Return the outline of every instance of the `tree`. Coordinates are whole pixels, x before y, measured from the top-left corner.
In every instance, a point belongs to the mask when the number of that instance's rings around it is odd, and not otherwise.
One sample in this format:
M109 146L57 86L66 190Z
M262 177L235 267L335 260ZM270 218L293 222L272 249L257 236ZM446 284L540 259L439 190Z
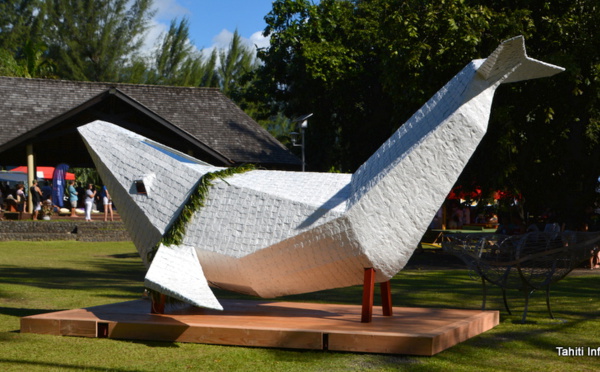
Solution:
M229 97L237 90L244 89L239 83L243 75L251 72L255 68L254 60L254 56L253 52L242 44L242 40L237 30L236 30L227 50L221 50L219 53L219 63L218 72L221 90Z
M15 53L15 57L18 58L18 53L27 40L29 40L36 45L40 41L40 34L44 17L41 11L41 0L0 0L0 48Z
M153 0L48 0L44 2L48 24L46 28L49 33L46 40L50 48L50 56L58 63L60 76L66 79L86 81L118 81L120 77L120 71L142 45L143 37L153 13L150 9Z
M189 28L189 22L187 18L183 18L178 24L176 20L173 20L167 33L163 35L157 49L153 72L155 76L150 78L148 82L159 84L166 84L180 86L217 86L218 83L215 75L216 53L214 50L209 58L205 61L201 52L196 51L190 41Z
M397 0L322 0L317 5L305 0L277 0L267 18L266 34L271 36L271 46L258 54L263 63L258 72L257 87L263 94L254 94L269 104L273 114L282 108L289 117L300 113L313 112L308 131L307 161L314 170L328 170L332 165L345 171L354 171L386 138L471 59L486 57L503 40L521 34L526 36L528 51L535 58L567 67L567 72L555 77L502 86L497 92L488 134L459 181L466 188L476 185L489 189L506 189L523 196L532 210L554 202L557 209L567 210L575 199L587 203L596 196L593 190L600 171L597 160L599 148L599 57L598 53L600 9L593 0L534 0L523 2L508 0L482 1L447 0L441 1Z
M56 66L55 62L47 57L47 49L46 45L40 42L36 43L28 39L21 51L22 57L22 64L24 65L26 73L26 77L41 78L56 78L55 71L56 73Z
M156 68L159 81L169 81L174 80L175 76L186 59L190 57L192 47L189 43L189 22L187 18L183 18L178 25L176 20L172 20L167 34L165 35L157 53L156 64Z
M28 40L20 50L19 54L23 57L19 59L15 59L14 55L8 50L0 50L0 76L7 76L33 78L55 78L56 64L45 56L46 46L40 43L36 44Z
M178 78L181 70L185 62L191 58L193 48L189 41L189 22L187 18L183 18L178 25L176 20L172 20L168 32L162 37L162 41L158 47L155 62L156 82L164 84L174 84Z
M120 74L118 81L127 83L136 84L146 84L150 82L150 76L154 76L152 71L150 70L148 58L138 55L134 55L126 65L121 69Z
M94 186L99 187L104 184L103 183L99 175L99 174L95 168L69 168L68 172L74 173L78 184L84 187L90 184L96 185Z
M159 37L153 56L149 58L135 56L130 64L123 69L122 80L132 83L138 83L179 86L194 86L217 87L219 83L216 71L217 59L216 49L206 58L194 48L189 38L189 22L186 17L180 21L172 20L168 31Z
M47 55L47 47L42 41L41 31L43 27L44 14L39 0L1 0L0 5L0 73L5 76L26 77L55 77L55 65Z
M26 77L26 70L24 66L16 61L14 57L12 52L4 49L0 49L0 76L21 77Z
M205 64L205 72L203 76L201 81L200 86L207 87L219 87L219 78L217 72L217 67L216 69L218 58L216 48L211 53Z
M215 72L216 55L214 51L209 58L205 62L202 54L198 53L184 60L178 73L177 78L174 82L174 85L183 86L193 86L216 87L218 83Z

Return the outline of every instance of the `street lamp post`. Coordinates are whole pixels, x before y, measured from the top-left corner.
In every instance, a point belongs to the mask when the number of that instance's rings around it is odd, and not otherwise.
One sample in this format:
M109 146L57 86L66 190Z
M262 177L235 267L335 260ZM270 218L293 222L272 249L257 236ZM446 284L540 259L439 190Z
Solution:
M306 171L305 170L305 131L308 126L308 120L306 120L314 114L310 113L310 114L303 115L292 121L299 124L300 129L300 133L296 132L290 133L292 144L294 146L301 147L302 159L302 172ZM299 144L298 141L300 138L301 142Z

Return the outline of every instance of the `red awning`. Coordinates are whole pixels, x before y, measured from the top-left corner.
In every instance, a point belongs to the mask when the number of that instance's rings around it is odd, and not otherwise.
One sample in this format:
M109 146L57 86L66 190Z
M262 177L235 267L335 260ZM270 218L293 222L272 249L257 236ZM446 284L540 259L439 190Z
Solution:
M455 188L448 194L447 199L452 200L479 200L483 198L483 193L481 189L477 188L471 191L463 190L460 186ZM491 195L494 200L507 199L514 199L521 200L521 195L516 195L506 191L496 190Z
M41 167L36 167L36 177L39 179L44 179L51 180L53 177L54 169L56 168L52 167L43 166ZM27 166L20 166L9 171L14 172L23 172L27 173ZM67 172L66 175L66 180L75 180L75 174Z
M456 200L479 200L482 196L482 191L478 188L471 191L468 191L462 190L462 187L456 187L451 191L447 197L447 199Z

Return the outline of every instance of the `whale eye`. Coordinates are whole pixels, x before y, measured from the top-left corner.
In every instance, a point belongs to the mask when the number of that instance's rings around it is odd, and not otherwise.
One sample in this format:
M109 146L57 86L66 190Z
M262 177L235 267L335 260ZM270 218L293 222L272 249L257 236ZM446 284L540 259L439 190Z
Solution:
M136 180L134 181L135 185L137 194L147 194L146 186L145 185L143 180Z
M152 195L149 195L153 192L153 188L154 182L156 178L156 175L152 173L153 174L145 174L134 178L133 184L130 190L130 193L140 195L145 195L149 197Z

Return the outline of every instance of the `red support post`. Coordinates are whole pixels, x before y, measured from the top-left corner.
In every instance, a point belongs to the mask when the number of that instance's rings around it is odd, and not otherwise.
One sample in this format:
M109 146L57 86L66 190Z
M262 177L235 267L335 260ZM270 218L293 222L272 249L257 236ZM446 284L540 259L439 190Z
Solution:
M361 323L370 323L372 320L373 306L374 296L375 274L375 269L371 268L365 268L364 271L363 297L362 304L362 308Z
M166 301L166 296L163 294L153 294L151 297L151 313L154 314L164 314L165 305Z
M391 285L390 281L388 281L380 283L380 287L382 299L382 311L384 316L391 316L393 315L392 306Z

